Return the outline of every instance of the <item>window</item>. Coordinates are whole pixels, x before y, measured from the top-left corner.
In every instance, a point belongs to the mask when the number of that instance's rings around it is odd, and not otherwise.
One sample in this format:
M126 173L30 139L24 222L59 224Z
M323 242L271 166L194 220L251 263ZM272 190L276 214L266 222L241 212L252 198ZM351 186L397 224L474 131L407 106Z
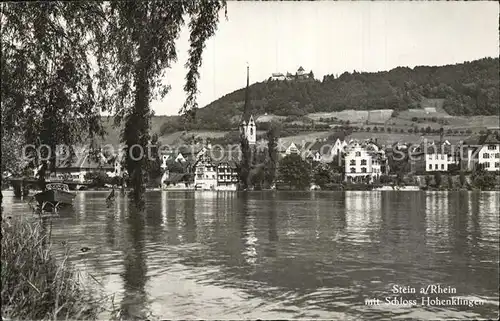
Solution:
M496 153L495 156L495 158L500 158L500 153Z
M483 157L484 159L488 159L489 158L489 154L487 153L483 153Z
M432 170L432 164L429 164L429 170Z
M362 173L366 173L367 171L366 167L362 167L361 169Z
M435 169L438 170L438 164L435 164Z
M495 168L496 168L500 167L500 163L498 162L495 163Z
M366 159L362 159L361 161L361 165L366 165L367 163Z
M488 150L495 150L496 148L496 146L494 145L488 145Z
M441 164L441 170L444 170L444 164Z
M445 154L441 155L441 160L444 160L445 159L444 155Z
M357 153L355 154L357 157L361 156L361 152L357 151L359 152L355 152Z
M353 167L351 167L350 171L351 169L351 173L355 173L356 171L357 170Z
M356 161L355 163L355 160L351 160L350 163L350 165L355 165Z
M253 135L253 128L250 128L250 135Z

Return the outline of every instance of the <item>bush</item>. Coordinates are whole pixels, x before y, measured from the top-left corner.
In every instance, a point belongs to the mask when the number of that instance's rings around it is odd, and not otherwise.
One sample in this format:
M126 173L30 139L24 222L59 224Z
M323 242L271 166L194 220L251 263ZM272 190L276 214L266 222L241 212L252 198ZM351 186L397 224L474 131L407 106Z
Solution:
M449 188L453 188L453 181L452 176L447 176L448 189Z
M464 172L460 172L459 177L459 179L461 187L464 187L466 183L466 178Z
M385 184L393 182L392 181L391 177L387 175L381 175L379 179L381 184Z
M52 246L44 223L38 222L33 224L22 219L8 219L6 223L2 217L1 260L1 286L2 318L25 319L56 319L60 318L81 319L96 319L99 313L103 311L104 298L99 293L84 286L83 280L68 260L70 250L66 249L63 259L57 262L52 253Z
M440 172L437 172L434 174L434 178L436 187L439 187L441 185L442 181L442 174Z
M473 185L477 188L481 189L482 190L490 190L494 189L496 183L496 179L494 174L488 172L480 171L476 173L475 174L473 178Z
M105 173L103 172L90 172L85 175L85 179L91 181L93 186L96 187L104 187L105 184L113 184L114 180Z

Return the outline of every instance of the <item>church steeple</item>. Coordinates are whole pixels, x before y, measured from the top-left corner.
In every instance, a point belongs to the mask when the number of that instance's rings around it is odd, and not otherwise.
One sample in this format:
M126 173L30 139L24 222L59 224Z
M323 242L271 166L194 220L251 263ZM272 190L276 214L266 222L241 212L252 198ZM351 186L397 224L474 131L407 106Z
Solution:
M247 63L247 79L245 93L245 97L244 108L242 118L240 124L240 132L245 135L250 145L255 144L256 140L256 127L255 122L251 114L250 94L249 81L249 67Z
M247 122L249 121L250 113L250 98L249 79L249 66L247 63L247 73L246 82L245 97L243 115L243 121Z

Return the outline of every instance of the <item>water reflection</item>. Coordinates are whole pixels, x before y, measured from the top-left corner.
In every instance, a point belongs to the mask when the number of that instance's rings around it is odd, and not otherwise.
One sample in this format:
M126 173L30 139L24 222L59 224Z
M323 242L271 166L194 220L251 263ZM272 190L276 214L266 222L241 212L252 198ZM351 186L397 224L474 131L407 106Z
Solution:
M161 193L161 212L162 222L162 226L165 226L167 221L167 204L168 200L167 195L167 191L162 190Z
M147 270L145 248L144 244L145 228L144 212L138 212L133 206L129 211L129 215L125 218L126 222L126 234L123 246L123 263L124 269L122 274L124 294L121 302L122 318L129 320L131 319L144 320L148 317L147 306L147 295L145 290L145 286L147 281Z
M270 201L268 215L267 213L268 219L268 240L269 242L267 247L265 247L264 254L265 257L277 257L277 250L279 238L277 226L277 205L275 201Z
M251 192L247 193L213 192L168 192L148 193L146 211L138 216L126 197L117 197L114 207L104 207L105 193L79 194L75 202L75 213L55 222L53 233L56 239L87 245L94 250L76 256L75 260L97 275L110 293L119 292L125 319L147 319L149 311L164 319L316 318L345 320L354 319L386 320L396 318L436 319L494 317L498 306L498 244L499 230L498 215L499 193L445 192L305 192ZM471 309L451 306L438 308L368 307L363 304L366 297L386 296L393 284L406 284L417 287L437 283L456 287L462 296L482 297L488 304ZM18 210L27 204L21 203L10 206ZM83 207L87 213L85 217L80 214ZM88 204L81 207L82 199Z

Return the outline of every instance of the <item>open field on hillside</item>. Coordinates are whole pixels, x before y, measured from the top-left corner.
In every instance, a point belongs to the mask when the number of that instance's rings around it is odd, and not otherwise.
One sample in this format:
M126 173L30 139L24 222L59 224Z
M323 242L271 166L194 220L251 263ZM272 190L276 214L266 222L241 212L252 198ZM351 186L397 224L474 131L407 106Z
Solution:
M181 131L161 136L159 139L162 144L166 144L170 145L181 144L187 139L194 137L204 139L214 138L218 138L222 137L229 132L223 131L209 131L197 130L195 131L191 131L181 132Z
M392 109L382 109L378 110L367 111L351 110L346 110L338 112L330 112L312 113L305 115L308 117L318 122L322 118L331 118L336 117L337 119L346 121L348 120L352 123L369 121L375 123L383 123L388 120L391 116L393 111Z
M324 131L320 132L311 132L299 135L290 136L286 137L282 137L281 136L280 141L285 143L287 144L291 142L293 142L297 144L301 144L304 141L308 142L313 141L317 140L315 139L325 138L332 134L332 132Z
M439 141L440 139L439 135L426 135L424 136L406 133L379 133L369 132L371 133L363 132L356 132L349 135L347 139L357 139L361 140L368 139L377 139L380 143L385 144L392 144L397 142L416 143L420 142L422 138L426 139L429 141ZM469 136L448 136L444 135L444 140L448 140L452 144L454 144L468 137Z
M281 121L282 121L287 118L285 117L287 116L269 115L262 115L257 117L256 121L261 122Z
M377 139L382 144L392 144L397 142L416 143L420 142L423 138L429 141L439 141L439 135L426 135L424 136L406 133L388 133L366 132L355 132L350 135L346 136L346 140L355 139L361 140L370 139ZM315 132L301 135L298 135L280 138L281 141L287 144L293 142L296 144L301 144L304 142L310 142L319 139L327 138L333 132ZM469 137L467 136L448 136L444 135L444 140L448 140L450 143L454 144Z
M370 122L368 124L359 120L368 115L368 111L348 111L329 113L318 113L310 114L307 116L314 119L336 117L339 119L350 120L351 125L364 128L371 127L371 132L355 132L350 136L358 139L377 138L384 143L392 143L396 141L406 141L411 142L420 139L420 135L407 133L408 129L414 127L423 128L430 127L437 130L442 126L447 134L448 129L463 131L470 129L474 134L487 128L500 127L500 122L497 116L473 116L469 117L459 116L451 116L444 113L425 113L425 111L402 111L396 118L390 118L391 110L386 110L385 115L390 115L385 121L380 123ZM222 137L228 133L227 131L193 130L195 131L184 132L180 131L158 137L161 143L170 145L181 144L186 140L195 136L202 139L211 138L218 138ZM118 146L120 143L120 129L114 127L110 118L104 116L103 121L107 134L104 140L100 140L99 143L110 144ZM316 132L305 132L301 134L282 138L287 142L292 141L299 143L302 141L313 141L318 138L324 138L333 132L323 131ZM156 116L152 118L152 133L158 133L165 120L165 116ZM448 123L445 125L431 121L432 117L440 119L445 119ZM266 115L264 119L283 119L285 116ZM385 132L374 132L374 126L380 128L384 127ZM464 136L450 136L449 140L460 140ZM416 122L411 120L414 117L422 118ZM392 132L388 133L387 128L391 128ZM258 135L264 133L264 131L258 131ZM383 120L385 116L378 118ZM404 133L398 132L403 129Z
M388 119L385 124L386 126L407 127L411 127L415 126L420 127L425 127L429 126L433 129L443 127L446 131L448 128L462 130L470 129L473 131L478 131L493 127L500 127L500 121L498 116L472 116L468 117L462 116L453 116L442 113L426 113L421 110L411 110L409 111L401 111L397 117ZM447 121L445 125L430 121L433 117ZM412 120L415 116L420 120L416 122Z
M446 99L426 98L422 98L420 104L422 108L435 108L436 110L436 112L443 113L447 114L444 110L443 108L445 100Z

